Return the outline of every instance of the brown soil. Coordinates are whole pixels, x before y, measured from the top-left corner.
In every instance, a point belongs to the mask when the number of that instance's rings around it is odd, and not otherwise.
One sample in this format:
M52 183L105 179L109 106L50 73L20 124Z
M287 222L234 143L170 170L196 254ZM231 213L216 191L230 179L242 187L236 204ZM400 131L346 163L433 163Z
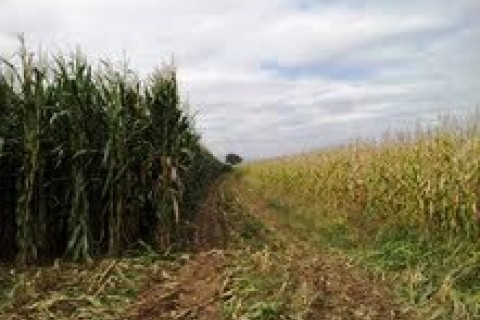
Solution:
M222 288L224 264L225 259L221 251L213 250L208 252L196 254L180 269L177 275L173 276L166 274L159 280L148 285L138 299L138 301L127 314L127 319L132 320L194 319L203 320L213 320L220 319L220 316L217 304L220 292Z
M190 247L197 252L207 251L213 249L225 249L227 245L228 233L224 208L219 203L221 196L222 186L225 182L223 178L219 178L210 188L205 199L200 206L198 214L196 214L195 219L191 225L190 233L193 237Z

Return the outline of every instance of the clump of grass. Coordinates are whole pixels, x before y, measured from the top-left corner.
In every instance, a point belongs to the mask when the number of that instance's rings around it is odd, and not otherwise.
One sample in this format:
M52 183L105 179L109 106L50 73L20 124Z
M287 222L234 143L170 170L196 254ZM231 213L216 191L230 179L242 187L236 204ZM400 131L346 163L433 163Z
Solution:
M167 65L153 72L146 80L140 80L137 74L127 67L104 62L94 67L80 51L67 55L33 54L22 41L21 49L12 61L1 60L0 67L0 186L0 258L14 258L23 264L55 257L69 257L77 260L86 259L98 253L118 254L131 243L140 239L168 247L179 235L180 226L186 219L197 189L202 188L197 181L207 180L206 172L217 172L220 164L201 145L187 109L179 97L175 67Z

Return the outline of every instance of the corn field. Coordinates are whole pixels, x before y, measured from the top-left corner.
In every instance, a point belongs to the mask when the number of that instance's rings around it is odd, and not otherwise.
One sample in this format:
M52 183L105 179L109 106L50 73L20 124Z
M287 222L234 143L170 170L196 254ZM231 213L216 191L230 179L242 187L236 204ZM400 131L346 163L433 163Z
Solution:
M267 195L282 195L286 202L291 202L295 205L307 206L309 211L316 218L337 216L342 219L351 219L362 222L366 232L373 226L400 226L419 229L425 236L464 236L475 239L479 237L480 211L480 117L476 115L468 119L442 118L443 124L435 129L419 129L413 132L394 135L379 142L359 142L319 153L267 161L245 168Z
M169 244L178 236L178 227L188 217L196 189L219 164L203 147L193 128L192 120L179 97L174 66L166 66L153 72L146 80L140 80L137 74L125 66L117 67L105 61L94 67L80 51L67 55L34 54L22 43L20 51L8 61L2 59L0 66L0 259L15 259L22 264L35 262L54 257L66 257L78 260L105 253L115 255L138 239Z

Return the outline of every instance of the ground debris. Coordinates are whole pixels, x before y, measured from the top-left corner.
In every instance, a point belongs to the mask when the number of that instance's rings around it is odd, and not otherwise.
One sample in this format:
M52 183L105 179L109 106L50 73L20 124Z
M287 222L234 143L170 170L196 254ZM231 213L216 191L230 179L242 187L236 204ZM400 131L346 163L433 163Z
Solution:
M130 320L183 319L199 319L210 320L221 319L218 306L224 280L225 258L223 251L219 250L214 250L197 254L177 272L175 276L171 278L149 283L140 295L138 300L128 312L126 318Z

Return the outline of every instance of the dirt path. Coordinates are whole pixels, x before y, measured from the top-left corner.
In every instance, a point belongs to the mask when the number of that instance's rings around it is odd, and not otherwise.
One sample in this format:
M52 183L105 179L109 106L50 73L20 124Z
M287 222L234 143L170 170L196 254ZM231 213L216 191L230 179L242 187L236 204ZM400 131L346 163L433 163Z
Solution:
M201 218L196 224L196 248L204 251L193 254L180 269L171 274L164 273L161 277L150 282L143 290L138 300L129 311L127 319L132 320L189 319L210 320L225 319L221 311L225 290L234 292L236 288L225 288L232 282L231 275L239 261L232 261L232 256L248 265L256 254L249 249L236 249L235 254L227 247L226 220L229 214L221 204L218 191L227 187L231 191L232 197L248 214L255 217L269 233L273 235L276 243L267 246L275 249L276 263L286 271L286 282L274 296L285 295L281 299L287 305L282 315L250 317L230 315L227 319L258 320L270 319L335 320L343 319L354 320L410 320L415 318L412 312L407 310L395 301L387 285L376 277L355 265L346 255L325 248L321 248L309 241L308 234L304 234L289 224L274 207L270 206L265 198L239 179L229 179L226 186L223 182L216 185L202 207ZM265 298L257 288L247 294L243 304L255 301L255 294L259 294L258 299ZM293 315L289 304L297 303L296 310L302 309Z
M250 207L249 211L253 213L267 226L285 242L293 253L294 269L297 269L296 276L307 282L318 293L310 305L309 310L305 319L376 319L381 320L392 319L416 319L414 313L396 302L387 284L381 281L371 274L354 265L346 255L324 248L320 248L309 241L307 234L301 234L284 220L280 219L281 213L270 206L262 195L254 190L249 189L248 185L241 183L236 190L236 194L240 202Z
M129 312L127 318L132 320L136 319L141 320L186 319L211 320L221 319L217 305L219 293L222 287L223 280L224 258L222 251L213 251L197 254L190 260L175 274L164 274L161 278L150 284L144 289L137 302Z

